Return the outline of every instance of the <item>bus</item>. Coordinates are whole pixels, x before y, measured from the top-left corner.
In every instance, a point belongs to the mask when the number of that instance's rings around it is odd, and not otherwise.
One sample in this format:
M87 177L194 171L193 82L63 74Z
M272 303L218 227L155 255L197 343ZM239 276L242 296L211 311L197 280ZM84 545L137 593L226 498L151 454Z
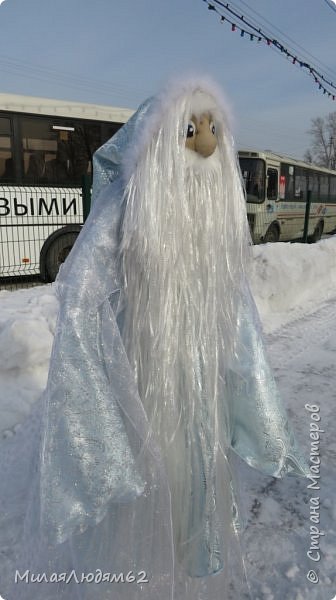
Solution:
M71 249L83 223L82 179L84 175L90 177L92 173L92 159L94 151L108 140L130 117L135 112L129 109L8 94L0 94L0 279L25 275L39 275L43 281L53 281L61 264Z
M336 171L321 167L268 151L257 151L239 150L238 156L246 194L247 214L253 241L257 243L298 240L303 238L306 206L309 190L311 201L308 234L308 241L315 242L321 238L322 234L336 232Z

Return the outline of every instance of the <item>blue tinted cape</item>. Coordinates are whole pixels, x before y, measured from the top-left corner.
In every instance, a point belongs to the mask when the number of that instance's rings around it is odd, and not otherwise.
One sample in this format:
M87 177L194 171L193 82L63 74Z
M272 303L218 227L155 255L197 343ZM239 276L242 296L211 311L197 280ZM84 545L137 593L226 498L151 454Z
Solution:
M124 180L121 168L124 155L155 106L156 99L152 99L143 104L126 125L94 155L93 208L72 252L61 270L57 283L60 306L46 392L24 433L27 450L18 498L17 513L22 516L24 504L28 510L19 522L21 539L16 547L14 564L9 563L1 592L10 600L19 598L41 600L64 598L130 600L169 600L180 577L203 583L185 583L185 598L201 598L204 590L209 600L219 599L223 583L218 574L213 578L211 574L222 570L221 545L229 544L229 540L221 540L221 503L231 502L234 514L234 492L222 498L219 493L212 498L216 505L216 518L213 523L210 509L207 525L196 540L185 575L181 575L174 558L169 484L165 473L164 459L149 426L118 328L119 301L121 282L118 254L123 207ZM307 469L298 449L266 356L255 306L246 281L242 288L237 310L236 347L225 377L231 412L232 449L247 463L269 475L280 477L289 472L306 475ZM74 580L53 585L45 582L29 586L12 584L13 567L26 571L99 572L131 573L141 579L139 572L150 573L149 583L129 581L111 587L107 580L96 586L85 580L80 585ZM15 441L8 446L9 466L15 453ZM221 459L218 455L217 470L221 478ZM7 497L7 514L12 508ZM202 512L202 506L195 506L193 510Z

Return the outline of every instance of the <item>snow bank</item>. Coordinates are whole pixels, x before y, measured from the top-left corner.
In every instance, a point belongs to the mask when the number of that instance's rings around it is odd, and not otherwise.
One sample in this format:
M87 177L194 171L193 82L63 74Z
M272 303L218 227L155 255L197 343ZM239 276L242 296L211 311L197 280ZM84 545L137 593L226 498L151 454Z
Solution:
M12 428L29 414L32 403L36 401L46 385L49 361L53 339L58 308L58 303L50 285L12 292L6 291L0 291L0 431Z
M253 246L254 259L250 276L251 286L266 333L273 332L288 323L314 311L328 300L336 296L336 235L315 244L281 243Z
M38 398L45 387L58 307L57 301L51 284L13 292L0 291L0 431L13 429L17 423L22 422L28 413L33 402ZM272 333L287 323L317 309L331 297L336 297L336 236L313 245L283 243L260 245L253 248L254 259L250 276L251 285L266 333Z

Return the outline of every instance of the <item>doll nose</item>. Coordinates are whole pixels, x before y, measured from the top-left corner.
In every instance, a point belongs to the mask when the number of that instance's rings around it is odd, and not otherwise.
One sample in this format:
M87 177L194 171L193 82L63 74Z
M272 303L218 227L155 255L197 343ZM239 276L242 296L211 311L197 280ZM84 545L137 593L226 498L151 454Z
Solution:
M217 140L215 134L211 131L210 126L210 119L206 116L202 115L198 121L197 128L197 132L195 142L195 151L205 158L211 156L215 150L217 146Z
M188 128L185 143L186 148L195 152L206 158L212 155L218 145L215 128L210 115L206 114L203 114L198 118L193 114L188 124Z

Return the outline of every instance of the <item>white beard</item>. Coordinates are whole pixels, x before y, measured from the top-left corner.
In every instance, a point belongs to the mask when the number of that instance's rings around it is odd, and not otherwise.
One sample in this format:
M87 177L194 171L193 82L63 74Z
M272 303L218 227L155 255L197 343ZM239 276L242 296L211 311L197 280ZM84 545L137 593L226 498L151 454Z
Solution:
M219 322L225 314L229 285L225 260L226 203L221 164L217 153L208 159L200 158L190 150L187 163L195 163L185 168L184 195L179 202L179 195L170 206L161 206L161 215L154 214L141 222L141 231L134 229L134 213L126 208L123 229L128 230L127 217L132 217L132 236L122 254L123 271L125 282L125 319L122 334L130 362L135 372L140 395L155 434L159 434L165 447L172 442L182 414L192 420L201 386L211 402L216 402L219 354L223 355L223 342ZM151 239L151 232L154 227L160 229L160 239ZM200 365L202 365L202 384L200 380Z
M125 209L121 232L120 256L123 279L124 320L121 333L146 414L165 461L171 494L175 550L179 560L188 561L197 547L192 541L203 535L212 512L216 485L217 455L220 447L223 458L231 440L229 409L224 390L225 368L234 349L234 332L236 328L237 291L240 287L248 245L248 234L245 203L232 146L219 115L217 120L218 150L206 160L192 151L186 151L181 133L191 111L190 105L162 116L159 130L136 156L136 162L127 174L128 182L124 194ZM232 500L228 498L225 506L230 507Z

